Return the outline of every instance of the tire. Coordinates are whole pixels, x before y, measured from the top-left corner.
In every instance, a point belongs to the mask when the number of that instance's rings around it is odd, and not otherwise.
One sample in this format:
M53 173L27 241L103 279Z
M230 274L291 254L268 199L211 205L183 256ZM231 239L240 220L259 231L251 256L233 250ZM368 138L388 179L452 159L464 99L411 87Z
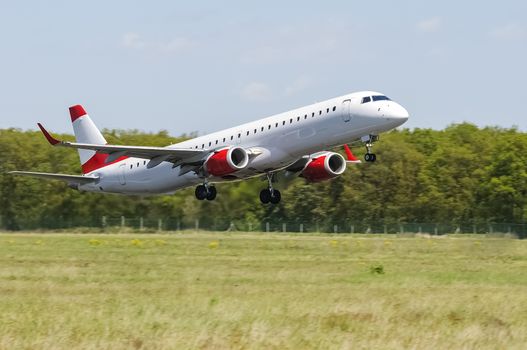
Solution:
M215 187L214 186L210 186L208 189L208 191L206 197L207 200L211 201L215 199L217 195L217 191Z
M207 196L207 190L205 186L203 185L198 185L195 190L195 195L198 200L204 200Z
M370 162L375 162L376 160L376 154L371 154L370 158Z
M269 189L263 189L260 193L260 201L264 204L268 204L271 200L271 194Z
M366 162L370 162L371 160L371 155L370 153L366 153L364 156L364 158Z
M281 200L281 195L280 191L279 191L275 189L273 192L273 196L270 198L270 202L273 204L278 204Z

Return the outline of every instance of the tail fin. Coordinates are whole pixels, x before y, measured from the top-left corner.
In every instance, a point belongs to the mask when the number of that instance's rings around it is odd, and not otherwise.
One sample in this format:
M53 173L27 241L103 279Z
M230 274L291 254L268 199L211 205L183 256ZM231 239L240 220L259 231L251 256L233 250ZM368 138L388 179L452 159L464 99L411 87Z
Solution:
M75 136L78 143L82 143L103 145L107 143L105 139L81 105L76 105L69 108L69 110L73 126ZM105 166L105 161L108 155L94 152L96 151L78 149L83 175Z

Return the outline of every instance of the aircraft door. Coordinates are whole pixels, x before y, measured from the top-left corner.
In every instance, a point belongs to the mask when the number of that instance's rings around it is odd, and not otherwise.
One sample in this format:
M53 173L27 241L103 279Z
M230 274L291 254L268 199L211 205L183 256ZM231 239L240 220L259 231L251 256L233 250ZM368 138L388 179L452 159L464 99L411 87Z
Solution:
M348 100L343 101L342 106L342 117L343 121L347 123L348 122L351 120L351 109L350 111L351 100L348 99Z
M125 173L126 171L126 162L125 164L121 164L119 167L119 181L121 185L125 185L126 183Z

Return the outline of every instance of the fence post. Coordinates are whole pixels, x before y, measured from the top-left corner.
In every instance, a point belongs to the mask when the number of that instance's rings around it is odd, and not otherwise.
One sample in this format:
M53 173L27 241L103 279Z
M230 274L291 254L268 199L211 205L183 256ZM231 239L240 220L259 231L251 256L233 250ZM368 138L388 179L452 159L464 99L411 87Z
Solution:
M301 233L303 233L303 223L301 223L299 227L300 234Z
M124 229L125 225L125 217L123 216L121 216L121 230Z
M493 228L491 224L489 224L489 233L492 234L493 232Z
M334 233L338 233L338 225L334 225L333 229Z
M265 227L266 225L266 232L269 233L270 231L270 223L268 222L267 221Z
M198 231L199 231L199 219L196 219L195 222L195 230Z
M476 226L477 225L473 225L473 234L476 234L477 233Z
M140 231L143 231L144 226L143 217L140 217L139 228Z
M286 230L286 223L283 223L282 226L282 230L285 234Z
M387 234L387 225L383 225L384 230L384 234Z
M252 223L249 223L248 226L248 231L251 232L252 232Z
M354 234L354 225L351 225L350 228L350 233L353 234Z
M162 220L160 217L158 220L158 231L162 231L162 224L163 226Z
M418 228L418 233L421 234L422 232L422 228L420 225Z
M102 216L101 221L101 225L104 231L104 229L105 229L107 225L106 216Z
M400 225L400 233L403 234L404 234L404 229L403 225Z
M438 235L438 228L437 223L434 228L434 234L437 235Z

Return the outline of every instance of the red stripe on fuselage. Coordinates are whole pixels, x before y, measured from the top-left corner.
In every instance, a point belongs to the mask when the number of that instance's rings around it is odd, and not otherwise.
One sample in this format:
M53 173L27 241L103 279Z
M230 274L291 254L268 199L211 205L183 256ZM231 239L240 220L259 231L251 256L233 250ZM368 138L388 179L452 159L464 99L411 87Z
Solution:
M89 159L86 163L82 164L82 170L83 174L86 174L93 171L118 162L128 158L129 157L125 156L120 157L114 161L109 163L105 163L106 160L109 155L107 154L97 153Z

